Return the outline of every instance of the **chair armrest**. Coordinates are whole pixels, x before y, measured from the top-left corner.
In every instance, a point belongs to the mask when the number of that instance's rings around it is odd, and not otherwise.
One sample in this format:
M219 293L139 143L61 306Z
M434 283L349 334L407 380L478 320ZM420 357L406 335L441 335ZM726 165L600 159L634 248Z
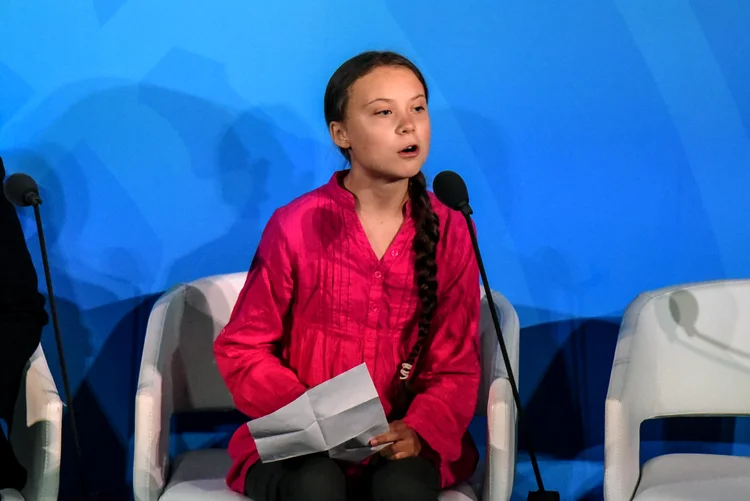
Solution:
M623 390L626 380L629 360L615 358L610 380L610 387L605 405L604 501L630 501L634 495L637 487L640 475L640 424L641 420L631 414L628 407L623 400Z
M184 309L185 286L181 285L167 292L155 303L149 318L142 356L135 405L134 461L133 466L133 488L135 501L157 501L166 486L169 467L169 454L170 422L174 407L173 402L171 368L172 356L176 348L177 339L172 339L164 333L180 331L176 327L168 324L181 316L175 309Z
M10 435L10 441L20 463L27 470L27 483L22 493L26 501L54 501L58 500L62 438L62 423L63 405L40 345L31 357L21 384L14 411L13 426Z
M641 367L636 367L633 356L638 347L640 310L650 297L649 293L642 293L626 309L621 324L616 345L605 404L604 482L603 487L605 501L630 501L634 496L640 477L640 423L649 416L654 388L653 381L643 376L644 372Z
M491 384L487 408L487 431L486 472L482 500L487 501L508 501L511 496L515 474L516 450L517 412L509 380L505 378L498 378Z

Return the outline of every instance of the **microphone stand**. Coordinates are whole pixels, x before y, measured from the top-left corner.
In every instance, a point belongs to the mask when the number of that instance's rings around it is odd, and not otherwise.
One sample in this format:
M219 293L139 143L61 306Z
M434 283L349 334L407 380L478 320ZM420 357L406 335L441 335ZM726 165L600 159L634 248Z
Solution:
M457 207L465 217L472 242L489 306L490 311L503 357L508 377L517 409L519 419L538 487L538 491L532 491L528 493L527 501L561 501L559 492L545 490L542 478L532 444L516 383L503 337L489 282L481 256L478 243L471 216L473 212L468 202L463 202Z
M78 431L69 383L66 364L63 352L62 340L56 306L46 245L40 211L41 198L35 193L27 194L28 200L33 207L38 234L48 295L50 304L50 309L60 365L64 389L69 413L74 445L80 463L79 474L80 487L83 493L83 499L98 499L96 495L87 496L86 479L83 456L81 450Z

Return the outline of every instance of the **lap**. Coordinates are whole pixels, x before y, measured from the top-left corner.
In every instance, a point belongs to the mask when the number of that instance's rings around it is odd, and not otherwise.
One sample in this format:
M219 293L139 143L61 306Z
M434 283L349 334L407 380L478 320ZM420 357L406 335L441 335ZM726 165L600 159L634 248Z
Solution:
M437 501L440 493L440 474L432 462L422 457L415 457L391 461L379 457L366 469L364 477L353 486L348 485L343 471L337 462L325 455L309 455L271 463L257 463L249 469L245 482L245 495L254 501L295 501L300 500L313 501L317 500L342 501L349 499L368 499L374 501Z
M250 468L245 479L245 495L249 497L254 501L345 501L346 497L344 474L335 461L324 455L310 455L269 463L257 463Z
M368 489L373 501L398 501L402 500L417 501L437 501L441 491L440 484L440 476L438 470L432 462L421 456L417 456L393 461L381 460L372 469L369 475Z

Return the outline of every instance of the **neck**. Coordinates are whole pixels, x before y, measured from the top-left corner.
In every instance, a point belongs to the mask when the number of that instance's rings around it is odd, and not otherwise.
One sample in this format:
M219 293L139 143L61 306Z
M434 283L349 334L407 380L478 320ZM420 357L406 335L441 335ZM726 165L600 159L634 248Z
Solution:
M408 195L408 179L400 179L393 182L383 178L374 178L366 173L361 169L351 169L343 179L344 187L354 194L359 212L401 215Z

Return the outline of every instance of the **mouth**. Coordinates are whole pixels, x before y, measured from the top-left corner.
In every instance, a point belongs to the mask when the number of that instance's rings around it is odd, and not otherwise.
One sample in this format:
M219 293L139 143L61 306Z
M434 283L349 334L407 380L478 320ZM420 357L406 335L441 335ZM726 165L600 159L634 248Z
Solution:
M413 157L418 155L420 150L418 145L414 144L412 144L403 149L399 151L399 155L403 157Z

